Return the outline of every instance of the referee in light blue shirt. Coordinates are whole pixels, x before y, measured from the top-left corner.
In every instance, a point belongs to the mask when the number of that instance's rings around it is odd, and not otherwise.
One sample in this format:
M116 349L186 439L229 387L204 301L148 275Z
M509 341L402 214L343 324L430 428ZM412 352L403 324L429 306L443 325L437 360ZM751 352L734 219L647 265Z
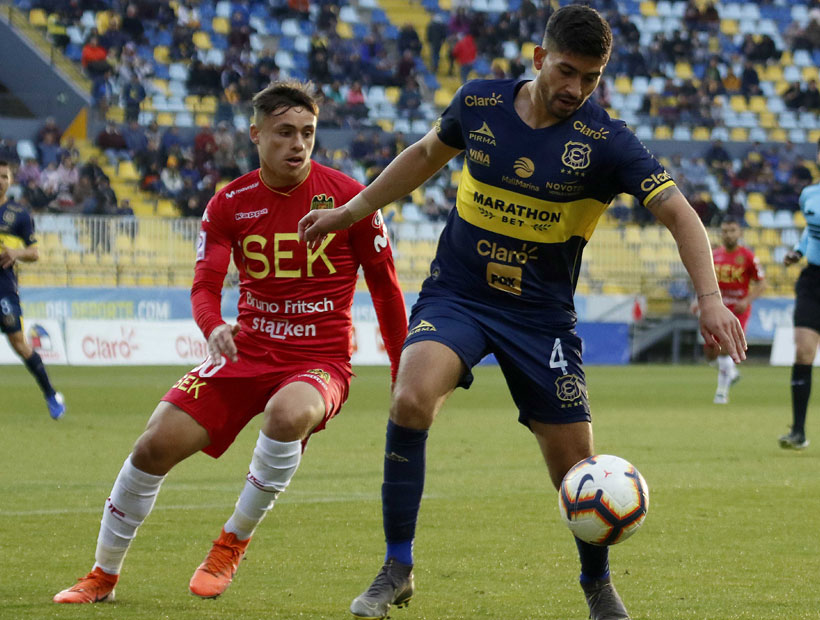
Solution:
M805 434L805 422L811 390L812 376L812 366L820 341L820 182L805 188L800 194L799 205L807 223L799 242L784 258L784 264L788 265L798 262L803 256L807 258L808 264L801 273L795 286L796 298L794 317L795 360L792 368L791 383L793 423L789 433L779 438L781 448L802 450L810 444ZM820 163L820 141L818 147L818 163Z

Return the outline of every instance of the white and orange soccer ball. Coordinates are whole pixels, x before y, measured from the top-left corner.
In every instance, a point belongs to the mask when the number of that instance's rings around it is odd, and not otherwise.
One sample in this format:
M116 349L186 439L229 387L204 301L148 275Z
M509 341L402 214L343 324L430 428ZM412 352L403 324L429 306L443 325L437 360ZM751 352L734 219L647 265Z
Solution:
M563 520L576 537L591 544L603 546L616 544L622 542L634 534L644 522L649 504L649 491L645 480L634 466L622 458L611 455L595 455L581 461L571 468L564 477L559 490L559 509Z

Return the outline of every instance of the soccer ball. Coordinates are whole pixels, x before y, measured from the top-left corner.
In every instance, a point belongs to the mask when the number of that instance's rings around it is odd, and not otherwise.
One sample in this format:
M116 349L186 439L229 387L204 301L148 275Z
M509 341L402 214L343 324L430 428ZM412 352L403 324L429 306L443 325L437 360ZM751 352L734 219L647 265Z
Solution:
M617 544L632 536L643 524L649 505L649 491L645 480L634 466L622 458L611 455L595 455L581 461L571 468L564 477L559 490L559 509L565 523L576 537L588 543L603 546Z

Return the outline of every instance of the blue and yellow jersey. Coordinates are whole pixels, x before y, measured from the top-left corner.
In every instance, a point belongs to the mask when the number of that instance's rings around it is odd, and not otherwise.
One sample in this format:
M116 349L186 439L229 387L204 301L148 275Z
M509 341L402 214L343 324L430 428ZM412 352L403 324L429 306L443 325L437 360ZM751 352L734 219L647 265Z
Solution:
M9 201L0 206L0 249L2 246L12 249L19 249L36 243L33 219L28 211L23 207ZM17 293L18 287L15 267L0 269L0 297L10 293Z
M474 80L463 85L435 125L439 139L448 146L466 151L456 202L441 236L431 273L422 290L421 297L454 294L461 298L514 314L516 320L559 327L575 325L573 295L580 269L582 253L603 211L617 194L630 193L646 204L655 194L675 184L670 176L622 121L611 119L604 109L589 100L568 119L546 128L532 129L515 113L514 98L525 81L503 80Z
M805 187L802 191L799 200L800 207L805 217L807 225L803 232L799 243L795 249L800 250L810 264L820 266L820 183Z

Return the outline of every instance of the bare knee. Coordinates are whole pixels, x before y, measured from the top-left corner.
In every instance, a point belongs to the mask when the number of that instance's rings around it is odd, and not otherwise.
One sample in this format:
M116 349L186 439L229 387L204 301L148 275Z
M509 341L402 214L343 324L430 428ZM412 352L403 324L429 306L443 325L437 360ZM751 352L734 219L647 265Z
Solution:
M132 451L131 460L134 467L146 473L154 475L166 475L182 458L177 458L169 443L170 439L161 432L148 428L137 440Z
M436 405L419 389L409 389L397 383L394 390L390 413L390 417L393 422L403 427L421 430L427 429L432 425L435 415Z
M266 409L265 421L263 427L263 431L266 436L280 442L287 442L305 439L324 417L325 409L324 403L316 402L312 403L291 403L288 407L278 406L275 402Z

